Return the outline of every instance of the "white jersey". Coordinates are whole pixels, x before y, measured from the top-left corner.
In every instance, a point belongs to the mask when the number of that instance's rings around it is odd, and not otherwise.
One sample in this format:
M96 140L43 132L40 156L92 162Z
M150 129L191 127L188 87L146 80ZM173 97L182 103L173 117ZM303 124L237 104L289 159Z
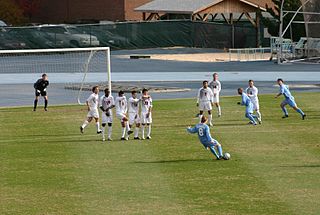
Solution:
M99 95L94 93L92 93L87 100L86 100L89 106L90 110L93 110L98 109L99 101Z
M115 101L116 113L119 114L126 114L127 112L127 100L125 96L121 96L123 97L117 97Z
M248 87L246 90L247 95L248 95L252 102L255 103L259 101L258 96L258 89L254 86L252 87Z
M105 110L110 109L114 104L114 99L112 95L109 95L107 98L104 94L100 99L100 107L101 107Z
M221 85L220 81L216 80L217 81L211 81L209 84L210 89L212 90L214 94L219 94L221 90Z
M209 88L203 88L203 87L199 89L197 97L197 103L204 103L211 102L209 103L213 102L213 94L212 90L208 87Z
M139 105L140 99L136 98L130 97L128 103L129 109L129 113L138 114L139 112Z
M149 95L149 98L144 98L146 99L141 98L141 112L144 113L148 113L150 108L154 107L153 106L152 103L152 99Z

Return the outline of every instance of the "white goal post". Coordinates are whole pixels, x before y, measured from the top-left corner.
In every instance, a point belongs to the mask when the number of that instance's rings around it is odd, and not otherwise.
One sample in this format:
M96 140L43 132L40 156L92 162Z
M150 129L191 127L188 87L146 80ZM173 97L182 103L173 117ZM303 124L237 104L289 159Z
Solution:
M70 84L71 82L76 87L73 89L78 90L77 101L81 105L81 94L84 89L85 83L90 80L87 80L88 75L94 76L98 74L99 78L95 79L91 77L91 82L100 83L105 82L111 92L111 70L110 47L95 47L93 48L74 48L52 49L12 50L0 50L0 74L32 74L36 73L38 74L47 73L50 79L50 73L58 76L60 83ZM87 89L91 85L87 85ZM107 74L104 77L103 73ZM77 73L77 76L73 75Z

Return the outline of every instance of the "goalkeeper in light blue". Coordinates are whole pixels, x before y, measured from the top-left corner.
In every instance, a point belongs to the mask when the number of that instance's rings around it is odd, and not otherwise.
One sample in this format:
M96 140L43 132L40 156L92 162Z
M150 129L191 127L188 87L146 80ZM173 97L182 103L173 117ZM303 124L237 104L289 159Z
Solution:
M298 107L296 103L294 98L289 90L289 86L284 84L284 83L283 79L279 78L277 81L278 85L280 86L280 90L278 94L274 97L277 98L282 95L284 95L285 99L281 104L280 106L283 112L284 112L284 116L281 118L285 118L289 117L288 112L285 106L287 105L291 106L294 110L300 114L303 120L306 118L306 114L299 108Z
M245 117L249 119L250 120L249 124L257 125L256 118L258 121L260 125L262 120L255 115L253 113L254 110L252 101L251 100L248 95L244 92L243 88L238 88L238 94L241 95L242 101L237 103L240 105L246 106L246 108Z
M197 133L200 141L206 149L211 151L217 159L218 160L224 159L223 155L222 148L221 144L216 140L211 137L210 130L209 126L207 125L206 124L208 120L207 117L203 116L202 115L201 122L194 127L188 127L187 130L190 133ZM215 148L217 148L218 152L217 152Z

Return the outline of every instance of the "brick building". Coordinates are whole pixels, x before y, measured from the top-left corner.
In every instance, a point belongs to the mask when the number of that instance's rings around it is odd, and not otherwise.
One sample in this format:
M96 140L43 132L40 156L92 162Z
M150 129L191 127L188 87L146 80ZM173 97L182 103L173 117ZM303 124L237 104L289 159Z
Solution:
M33 17L32 20L33 22L46 23L65 23L76 22L80 20L107 20L114 21L137 20L141 20L142 16L140 12L133 11L135 10L133 9L142 5L151 1L152 0L94 0L90 1L86 0L42 0L38 11Z

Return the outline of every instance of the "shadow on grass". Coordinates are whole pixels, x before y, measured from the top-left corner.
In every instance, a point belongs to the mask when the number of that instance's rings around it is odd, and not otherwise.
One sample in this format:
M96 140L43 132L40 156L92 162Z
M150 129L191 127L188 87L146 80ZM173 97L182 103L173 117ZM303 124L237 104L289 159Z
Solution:
M178 159L176 160L166 160L150 161L136 161L132 163L148 164L153 164L170 163L176 163L193 162L208 162L217 161L213 159Z
M285 166L281 166L279 167L286 168L320 168L320 164L318 165L314 164L316 165L299 165Z

